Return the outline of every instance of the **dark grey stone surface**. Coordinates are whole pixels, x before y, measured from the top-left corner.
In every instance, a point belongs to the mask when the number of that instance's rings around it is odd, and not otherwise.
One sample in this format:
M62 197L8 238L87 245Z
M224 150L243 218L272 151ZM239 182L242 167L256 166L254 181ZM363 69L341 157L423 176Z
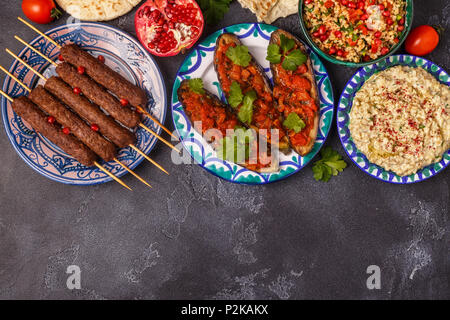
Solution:
M5 132L1 129L0 138L1 162L0 175L0 298L132 299L213 298L258 299L346 298L351 299L450 298L450 276L449 169L424 182L402 186L385 183L372 178L361 171L344 156L350 167L327 183L314 181L310 165L287 180L264 186L241 186L222 181L195 165L172 165L169 150L160 142L150 155L172 173L169 178L144 161L136 170L155 186L151 191L129 175L123 179L135 189L130 193L114 182L90 187L65 186L47 179L35 172L22 161L11 146ZM0 46L17 52L23 47L12 37L16 34L31 41L36 35L15 19L21 14L20 1L12 1L0 11ZM414 25L437 24L450 29L450 3L445 0L415 1ZM236 23L256 21L254 17L235 2L221 24L205 30L204 36L222 27ZM326 63L337 97L350 77L356 70ZM449 37L445 32L438 47L428 58L450 72ZM169 95L176 71L184 58L180 57L156 59L164 75ZM371 291L366 288L366 268L373 264L381 266L383 288ZM72 264L80 266L82 273L82 289L70 291L66 287L66 267ZM110 23L134 35L133 12ZM297 15L274 23L301 37ZM334 126L327 143L344 155ZM13 60L4 51L0 56L0 65L9 66ZM45 30L68 21L66 17L40 29ZM165 124L173 128L170 115Z

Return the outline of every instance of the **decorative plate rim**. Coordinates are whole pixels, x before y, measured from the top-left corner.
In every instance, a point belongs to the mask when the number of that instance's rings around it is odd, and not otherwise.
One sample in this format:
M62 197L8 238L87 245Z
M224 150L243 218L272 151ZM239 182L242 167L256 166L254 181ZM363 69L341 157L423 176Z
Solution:
M347 82L340 96L336 111L336 123L338 135L342 146L348 156L357 167L370 176L383 182L401 185L417 183L421 182L435 176L444 170L450 164L450 160L445 164L445 155L450 155L450 149L444 152L442 158L439 162L433 163L421 169L414 173L414 177L420 173L422 177L420 177L414 180L410 179L411 175L403 176L399 176L391 171L388 171L381 167L369 161L363 153L359 151L353 141L349 142L344 142L340 131L344 128L348 128L348 126L339 124L339 116L340 112L344 112L344 108L340 107L343 105L342 100L343 96L350 84L357 75L367 67L375 69L375 73L387 69L379 66L377 64L390 62L394 63L389 67L393 67L399 65L407 65L404 60L399 59L406 57L411 58L411 62L412 62L418 59L425 61L425 64L429 64L436 67L440 73L443 72L446 76L450 78L449 74L441 67L433 62L425 58L406 54L398 54L396 55L392 55L376 63L367 66L363 66L358 69ZM349 153L346 146L349 145L363 156L363 160L368 164L376 167L378 171L382 170L378 175L374 175L370 172L362 167ZM435 165L439 163L443 166L436 172L432 173L428 176L421 174L423 170ZM386 180L378 176L384 174L393 175L392 180ZM354 95L359 89L354 92L354 94L350 97L353 102ZM393 62L389 60L398 58L398 61ZM401 181L395 181L393 180L398 177ZM427 70L425 70L435 78L437 78ZM357 85L361 83L361 80L357 82ZM364 79L361 85L363 85L365 81ZM403 182L403 178L407 180ZM437 80L442 83L438 78Z
M308 165L319 152L325 143L328 137L332 127L335 111L335 100L333 86L330 76L325 66L317 54L313 51L309 45L300 40L306 47L309 52L323 70L326 75L322 82L328 81L330 92L329 91L331 103L326 103L324 114L331 111L331 116L330 121L322 141L306 163L304 163L301 167L289 172L284 175L273 180L269 179L272 173L268 175L269 178L258 182L254 181L243 181L228 179L225 177L221 176L203 164L198 162L185 144L185 140L179 130L174 116L175 108L173 107L179 103L178 99L174 104L174 96L179 86L177 82L180 72L188 58L191 58L192 53L198 50L206 41L210 41L213 37L217 38L221 33L228 32L227 29L241 27L246 28L246 32L243 36L248 35L253 26L261 31L260 25L261 26L274 29L269 33L271 33L280 28L273 25L269 25L264 23L239 23L237 24L229 25L214 32L208 36L201 42L195 45L186 56L177 71L171 97L171 105L172 121L182 144L184 149L186 150L193 161L202 168L217 177L226 181L238 184L247 185L262 185L277 182L285 179L293 175ZM240 168L235 172L239 172L249 170L237 164L228 161L224 161L224 164L234 165ZM257 176L262 176L267 175L251 171L253 172ZM208 49L215 48L215 43L213 47L208 47ZM206 160L202 154L202 161ZM319 98L321 95L319 87ZM278 174L281 172L276 172L274 174ZM299 159L301 156L297 155Z
M74 23L57 26L44 32L46 35L66 29L71 28L82 28L85 26L91 26L102 29L110 29L125 38L139 48L144 55L144 59L148 59L155 66L161 86L163 94L161 98L161 117L160 122L164 124L167 114L167 91L163 75L158 65L154 59L143 47L138 41L124 31L116 27L97 22L86 22ZM6 98L1 96L1 108L2 120L4 125L4 129L11 144L16 152L25 163L35 171L47 178L53 181L69 185L77 185L84 186L101 184L113 181L112 177L106 176L99 180L77 180L73 181L49 174L41 169L24 154L14 140L13 134L8 129L9 127L7 111L7 106L8 102ZM131 169L136 168L144 159L143 155L139 155L134 163L128 166ZM5 91L12 80L7 74L3 82L2 90ZM157 138L150 142L151 146L146 150L145 154L149 154L157 144ZM18 60L14 60L8 70L12 74L19 64ZM28 42L31 45L37 43L45 37L39 35ZM122 170L114 176L121 177L127 174L128 170ZM20 57L29 49L25 46L17 55ZM161 126L157 126L156 133L160 134L162 130ZM36 77L34 74L33 79Z

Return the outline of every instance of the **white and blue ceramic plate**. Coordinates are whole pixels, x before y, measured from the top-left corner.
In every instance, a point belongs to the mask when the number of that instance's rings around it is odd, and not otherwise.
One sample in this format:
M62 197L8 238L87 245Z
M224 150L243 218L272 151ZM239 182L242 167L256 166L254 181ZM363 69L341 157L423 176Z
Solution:
M394 55L374 64L360 68L348 82L341 95L337 111L337 127L341 142L348 155L357 166L365 172L377 179L391 183L402 184L412 183L421 181L431 177L442 171L450 162L450 150L447 150L440 161L423 168L414 174L407 176L400 176L368 161L367 157L357 149L351 137L349 129L349 116L355 94L361 87L373 74L394 66L400 65L412 67L420 67L427 71L443 84L450 85L450 79L448 74L441 68L435 64L423 58L407 55Z
M183 145L192 158L203 168L215 175L231 182L258 185L277 181L285 178L301 170L317 153L325 142L332 123L334 108L333 90L326 69L316 54L305 45L311 58L315 76L320 96L320 123L316 142L312 150L307 156L303 157L292 151L287 155L280 153L280 171L273 173L258 173L231 162L219 159L212 148L192 126L177 96L177 91L182 80L192 78L202 78L206 89L220 97L225 102L213 65L213 57L217 38L223 33L233 33L238 36L244 45L248 46L250 51L269 77L272 78L269 66L269 62L265 60L271 34L278 28L265 24L251 23L253 24L239 24L227 27L212 34L194 48L180 67L175 80L172 97L172 113L174 124Z
M158 66L144 48L134 39L122 31L107 25L95 23L81 23L61 26L51 30L45 33L61 44L74 42L96 56L102 54L106 59L106 64L140 87L145 89L149 98L147 108L162 124L166 115L166 92L164 82ZM12 110L10 102L2 97L2 116L6 132L17 153L36 171L53 180L67 184L84 185L89 185L107 182L113 180L97 168L84 166L41 135L36 132ZM54 67L45 60L26 47L18 55L36 69L47 76L54 75ZM39 80L36 76L20 63L14 61L9 71L30 87L35 87ZM137 139L136 146L146 154L150 153L158 140L140 127L136 131ZM58 48L40 36L29 43L50 58L56 61L59 54ZM144 158L130 148L119 149L118 159L133 170ZM3 86L3 90L14 98L28 93L10 77L6 77ZM115 175L119 177L127 173L125 169L114 162L100 162L104 167ZM143 118L143 123L159 133L162 129L147 118Z

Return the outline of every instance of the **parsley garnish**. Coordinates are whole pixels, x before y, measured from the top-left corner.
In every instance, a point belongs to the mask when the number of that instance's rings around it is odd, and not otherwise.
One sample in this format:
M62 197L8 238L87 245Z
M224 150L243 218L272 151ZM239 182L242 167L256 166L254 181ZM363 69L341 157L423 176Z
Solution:
M282 67L286 70L293 71L297 69L297 67L301 65L307 61L307 56L298 49L291 51L295 46L295 41L282 34L280 36L280 45L274 44L269 44L268 48L266 60L272 63L276 64L280 63L283 57Z
M250 125L252 121L253 111L253 102L257 99L257 95L255 91L253 90L249 92L244 96L242 105L240 109L239 108L238 116L239 120Z
M339 153L334 150L330 147L326 147L321 150L322 159L315 162L312 168L314 175L315 180L318 181L323 180L321 181L327 182L333 176L339 175L338 173L343 171L347 166L346 162L342 158Z
M244 97L240 86L238 82L237 81L233 81L230 87L230 89L228 101L230 105L234 108L236 108L242 101Z
M196 93L200 94L204 94L205 92L205 90L203 88L203 80L199 78L194 78L196 79L190 79L189 81L189 85L190 89Z
M207 24L211 25L215 25L219 23L223 19L224 15L228 12L230 3L233 1L231 0L199 0L198 3L205 17Z
M229 47L226 53L227 57L232 60L232 62L238 65L243 67L247 67L251 61L251 57L248 51L248 47L247 47L243 45L239 45L235 47Z
M293 130L297 133L301 131L306 125L302 119L294 112L291 112L288 116L283 122L283 126L287 127L289 129Z

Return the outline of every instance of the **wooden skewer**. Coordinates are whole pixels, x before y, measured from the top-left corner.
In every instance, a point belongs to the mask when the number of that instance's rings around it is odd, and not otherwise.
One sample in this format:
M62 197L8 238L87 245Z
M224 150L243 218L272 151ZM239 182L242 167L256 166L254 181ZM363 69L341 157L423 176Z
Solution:
M132 189L128 186L120 179L107 170L98 163L96 162L94 162L95 166L112 178L117 182L129 190L132 191Z
M117 182L127 189L131 191L133 190L120 179L107 170L97 162L95 160L94 165L106 174L112 178ZM8 101L13 102L13 98L12 98L7 94L4 91L0 90L0 94L5 97Z
M139 106L138 105L137 110L144 114L148 117L154 122L158 125L167 133L177 140L179 140L177 136L175 135L168 129L162 124L153 116L143 108Z
M31 92L31 89L27 86L21 81L7 70L2 66L0 64L0 70L1 70L9 76L23 87L27 92Z
M113 160L118 164L124 168L135 177L140 181L149 187L152 188L152 186L146 181L133 171L127 166L119 161L118 159L114 158Z
M151 185L149 184L142 178L134 172L124 164L119 161L115 158L113 160L122 167L129 172L139 180L150 187L151 189ZM0 69L17 82L26 90L29 92L33 91L26 85L18 79L12 74L2 66L0 64Z
M143 108L139 106L138 105L137 109L148 117L164 130L166 132L177 140L179 140L177 136L175 135L160 122L153 116ZM39 34L52 43L61 50L62 46L57 43L51 38L36 28L26 21L20 17L17 19L33 30ZM21 42L29 48L37 53L43 57L44 57L42 53L38 52L35 48L28 44L17 36L14 37ZM55 65L56 65L56 63L48 58L49 57L45 57L46 60Z
M54 65L55 66L57 66L57 63L52 60L35 48L29 44L19 37L20 36L15 35L14 38L23 44L28 48L30 49L44 59L48 62Z
M52 43L57 47L60 49L61 49L61 45L60 45L57 43L51 38L42 32L26 21L20 17L18 17L19 22L20 21L39 34Z
M156 166L162 171L169 175L169 174L166 170L153 160L149 157L143 152L135 146L134 145L130 145L131 148L135 150L135 151L141 155L150 162Z
M160 136L155 132L143 124L142 123L138 123L140 124L138 125L144 129L149 132L160 140L165 144L171 148L175 150L179 153L181 153L181 151L174 146L169 142Z

